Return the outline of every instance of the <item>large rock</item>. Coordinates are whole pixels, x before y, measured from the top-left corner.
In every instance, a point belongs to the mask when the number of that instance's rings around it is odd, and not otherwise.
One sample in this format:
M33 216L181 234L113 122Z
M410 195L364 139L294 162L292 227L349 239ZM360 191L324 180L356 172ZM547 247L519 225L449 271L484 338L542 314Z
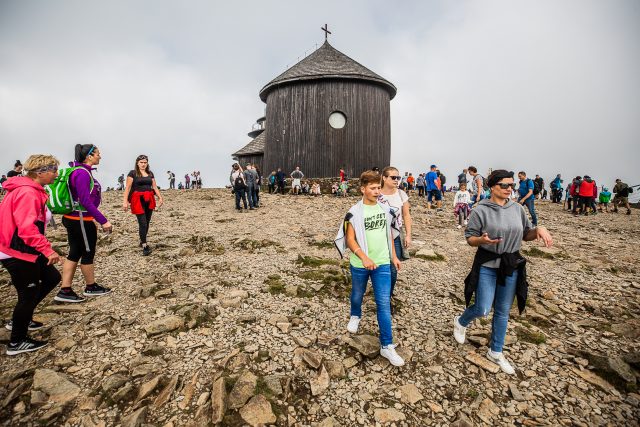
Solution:
M244 371L236 382L228 397L228 405L230 409L240 409L254 394L257 382L257 378L251 371Z
M319 368L322 362L322 354L308 349L304 349L301 353L301 356L305 363L306 363L311 367L315 369Z
M69 380L65 375L49 369L37 369L34 374L33 381L33 389L41 391L49 395L49 400L62 404L64 404L73 400L80 394L80 387Z
M179 378L178 376L174 376L164 388L158 395L154 401L153 405L156 407L162 407L168 402L176 388Z
M277 418L273 412L270 402L262 395L256 395L245 405L240 410L240 414L243 420L253 427L261 426L275 423Z
M349 336L344 338L344 341L351 347L359 352L363 355L369 358L374 358L379 354L380 348L380 343L378 338L374 336L370 335L356 335L354 336Z
M184 326L184 319L178 316L174 315L170 315L160 319L158 319L148 324L143 327L148 336L156 335L167 332L171 332Z
M325 367L323 365L321 370L317 376L310 379L310 385L311 391L313 396L317 396L323 394L328 388L330 384L330 377Z
M619 388L624 391L627 387L634 387L637 381L635 374L629 365L621 358L616 356L610 357L589 351L581 350L571 350L572 353L588 360L590 364L594 366L594 371Z
M141 408L122 419L122 427L140 427L145 421L146 417L148 413L148 408L149 407L145 406Z
M500 371L500 367L496 364L493 363L484 357L474 352L469 352L465 357L467 360L483 369L495 374Z
M211 420L214 425L222 422L226 411L227 405L227 397L225 385L225 380L223 376L214 381L212 388L211 396L212 416Z
M404 421L406 418L404 414L398 410L393 408L386 408L388 409L378 408L380 409L375 409L374 413L374 417L377 422L381 424L396 423L400 421Z
M412 405L416 403L424 398L420 391L415 384L407 384L398 388L401 394L401 400L403 403L407 403Z
M162 377L159 375L141 385L139 390L138 395L136 400L139 401L145 398L151 394L156 389L159 384Z

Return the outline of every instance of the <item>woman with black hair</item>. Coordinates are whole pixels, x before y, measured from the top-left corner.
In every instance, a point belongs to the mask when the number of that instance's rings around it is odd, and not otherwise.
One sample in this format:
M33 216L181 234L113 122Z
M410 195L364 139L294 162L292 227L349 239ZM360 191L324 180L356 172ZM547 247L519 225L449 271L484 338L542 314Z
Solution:
M471 271L465 280L465 299L467 307L463 314L454 318L454 338L460 344L464 343L467 327L475 318L488 315L492 307L494 311L490 345L486 358L499 365L503 372L513 375L515 370L502 353L510 310L516 296L520 313L525 309L528 286L526 278L526 261L519 252L522 241L542 240L547 247L552 246L552 237L544 227L533 227L521 205L512 201L510 197L514 184L513 173L505 170L495 170L486 178L491 194L490 198L481 200L471 213L465 235L468 245L478 247ZM474 305L469 306L471 299L475 293Z
M148 157L145 155L139 155L136 159L134 170L131 170L127 176L126 185L123 197L123 207L124 211L128 210L130 205L131 212L136 215L138 221L140 244L144 256L148 256L151 252L151 249L147 242L147 237L149 226L154 208L162 206L163 202L162 196L157 186L153 172L149 169ZM156 207L155 197L158 196L158 203Z
M93 176L92 172L100 162L101 156L100 150L93 144L76 144L75 149L75 161L69 163L69 167L76 168L71 174L68 182L72 198L84 208L84 212L74 211L63 216L62 222L67 230L69 246L69 253L63 267L61 288L54 300L61 302L79 303L86 300L74 292L71 286L79 261L81 270L86 285L82 295L86 297L94 297L109 294L111 290L96 283L94 262L97 240L97 228L95 222L99 223L104 232L109 233L114 229L111 224L98 208L101 202L101 187L99 183Z
M16 160L15 164L14 165L14 169L8 172L7 174L7 178L9 178L22 175L23 167L23 166L20 160Z

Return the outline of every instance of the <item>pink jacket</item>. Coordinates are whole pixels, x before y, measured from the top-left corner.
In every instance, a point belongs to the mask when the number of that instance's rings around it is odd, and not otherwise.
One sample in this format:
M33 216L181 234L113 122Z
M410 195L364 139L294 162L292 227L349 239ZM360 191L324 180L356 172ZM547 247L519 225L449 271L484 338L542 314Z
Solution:
M55 252L44 234L46 219L46 205L47 195L43 187L28 177L19 176L10 178L3 183L3 188L8 192L0 205L0 252L15 258L34 263L40 253L47 257Z

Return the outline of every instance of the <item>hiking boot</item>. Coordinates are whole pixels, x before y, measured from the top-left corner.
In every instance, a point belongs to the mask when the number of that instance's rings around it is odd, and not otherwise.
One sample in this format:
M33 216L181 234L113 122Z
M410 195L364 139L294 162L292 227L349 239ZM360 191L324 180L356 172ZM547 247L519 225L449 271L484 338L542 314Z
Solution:
M143 256L147 256L151 254L152 250L151 249L148 245L144 245L142 249Z
M28 331L35 331L40 329L44 327L44 324L40 322L34 321L33 320L29 323L28 327ZM5 326L6 329L11 331L13 329L13 325L12 320L9 320Z
M80 303L85 301L85 298L78 295L74 292L72 288L61 288L60 290L54 298L55 301L67 303Z
M87 285L83 293L84 296L90 297L94 297L101 296L111 293L111 289L102 286L97 284L92 284L94 285Z
M463 326L459 323L459 320L460 316L456 316L455 318L454 316L454 333L453 331L454 339L460 344L464 344L466 335L466 330L467 328Z
M381 347L380 351L380 355L385 358L394 366L400 367L404 365L405 363L402 357L398 355L395 349L395 345L391 344L386 346Z
M515 374L515 370L511 364L507 360L502 352L498 353L494 352L490 349L488 349L487 358L494 363L498 364L503 372L509 375Z
M629 210L627 210L626 215L631 215L631 211Z
M349 332L353 334L357 333L359 325L361 318L357 316L351 316L347 326L348 333Z
M11 356L26 352L31 352L36 351L48 345L48 342L35 340L27 337L25 339L17 343L9 343L7 346L6 354Z

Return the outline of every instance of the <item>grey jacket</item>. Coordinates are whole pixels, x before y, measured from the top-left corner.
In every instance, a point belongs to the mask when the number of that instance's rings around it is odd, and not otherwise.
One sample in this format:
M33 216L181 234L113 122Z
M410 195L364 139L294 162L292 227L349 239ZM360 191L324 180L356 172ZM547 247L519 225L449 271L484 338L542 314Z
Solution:
M340 224L338 232L334 242L335 246L339 253L341 258L343 257L347 247L346 242L346 233L347 223L350 223L354 229L357 241L363 252L368 256L368 251L364 224L363 203L361 199L358 203L351 207L343 220ZM392 259L393 251L393 240L401 233L396 227L396 217L388 205L377 203L386 214L389 252L390 259Z

